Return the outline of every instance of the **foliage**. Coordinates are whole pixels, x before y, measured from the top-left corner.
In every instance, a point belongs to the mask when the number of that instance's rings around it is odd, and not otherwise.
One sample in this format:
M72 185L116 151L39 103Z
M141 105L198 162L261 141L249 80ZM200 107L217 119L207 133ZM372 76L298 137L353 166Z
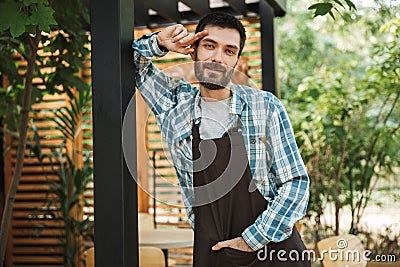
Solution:
M77 88L81 91L89 87L77 77L77 72L90 50L85 46L88 42L88 34L83 30L83 22L88 22L88 12L83 1L77 0L64 1L42 0L1 0L0 5L0 53L1 57L0 68L0 75L5 75L8 81L1 85L5 87L0 90L0 114L9 130L13 131L17 129L17 124L19 134L15 165L12 178L7 195L0 230L0 266L4 265L5 252L13 205L23 167L30 107L32 102L40 100L42 95L60 92L67 92L72 98L72 88ZM37 85L33 83L34 78L41 79L41 84ZM22 67L17 63L22 59Z
M53 153L49 155L42 154L39 133L35 129L35 146L33 149L37 158L42 162L47 156L52 164L53 171L60 177L59 181L48 180L50 187L49 193L57 196L48 202L46 206L45 214L50 216L54 221L62 221L64 232L60 232L59 239L61 240L63 247L64 266L73 267L78 265L77 259L81 256L84 250L82 240L93 239L93 222L88 218L84 219L75 213L78 210L82 210L86 204L83 198L87 185L93 180L93 171L90 154L82 155L82 151L73 149L72 154L63 152L68 142L74 149L77 140L85 127L90 121L90 116L87 116L90 111L91 96L90 91L81 91L78 96L71 100L69 107L64 108L58 111L54 120L63 134L65 142L57 149L53 149ZM82 166L77 165L77 157L85 157Z
M365 250L366 249L372 252L370 258L374 258L378 255L383 255L387 256L392 255L395 257L397 261L400 260L399 256L400 246L400 233L398 230L399 225L392 225L394 224L386 226L383 233L374 233L367 229L360 229L358 235L365 246Z
M34 78L42 80L41 85L33 85L31 103L40 101L43 95L64 92L71 94L72 88L78 88L85 91L89 87L76 75L82 67L82 63L89 53L87 45L89 41L87 32L83 29L83 24L88 22L88 12L82 1L76 0L69 1L29 0L5 0L0 3L0 53L1 57L0 66L0 74L5 75L8 81L7 86L0 89L0 116L5 117L5 122L10 130L16 130L18 125L23 94L26 82L21 74L27 69L17 63L19 58L28 61L31 54L38 50L38 56L34 62ZM32 38L36 31L40 31L40 47L32 47Z
M346 5L350 11L353 10L357 10L356 6L355 5L352 1L348 0L332 0L328 1L325 1L321 3L316 3L312 5L307 9L312 10L314 10L314 17L319 16L323 16L329 14L334 20L335 18L333 11L334 13L334 11L340 14L341 14L340 10L338 9L346 9Z
M57 197L47 204L46 215L50 215L51 220L62 221L65 232L59 235L63 249L63 258L64 266L70 267L79 266L77 261L85 250L82 241L89 239L93 241L93 222L87 219L78 218L72 215L76 209L82 209L86 203L81 199L87 186L92 179L93 170L91 164L91 160L88 154L85 158L83 167L78 168L70 156L62 154L63 147L60 147L58 151L54 151L51 160L60 164L59 168L56 172L60 178L60 181L47 181L50 185L49 192ZM60 209L55 211L54 207L59 205ZM43 227L47 227L45 224Z
M387 16L376 18L366 11L362 16L347 17L352 23L318 24L317 20L311 23L305 15L289 15L287 19L290 25L301 25L294 30L283 31L291 28L283 26L280 52L283 94L289 111L300 148L311 178L311 196L307 216L314 231L315 242L327 235L339 234L339 221L343 207L349 207L352 213L351 225L344 226L349 232L357 233L366 207L374 200L377 185L383 180L389 178L399 164L400 156L397 147L400 138L399 89L398 90L400 72L398 19L390 19L399 11L395 9L389 10L387 6L382 6L377 10L371 11ZM332 226L328 221L323 221L327 206L332 206L333 217L335 221ZM352 42L347 41L350 34ZM374 43L368 40L380 40ZM383 22L388 23L382 28Z

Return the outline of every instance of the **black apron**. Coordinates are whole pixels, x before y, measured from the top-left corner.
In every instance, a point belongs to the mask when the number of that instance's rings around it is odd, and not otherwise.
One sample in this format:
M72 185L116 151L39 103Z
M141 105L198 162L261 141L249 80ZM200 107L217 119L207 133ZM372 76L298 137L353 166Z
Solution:
M224 248L218 251L214 251L210 248L220 241L240 237L245 228L253 224L256 219L267 207L267 202L257 189L248 191L252 180L252 175L249 166L245 146L241 132L236 129L231 131L221 138L209 140L201 140L198 126L194 125L192 129L193 136L192 145L193 155L194 205L193 210L195 215L194 248L193 267L237 267L242 266L263 267L290 267L311 266L310 260L300 261L284 261L276 259L277 252L285 249L287 259L289 251L296 250L300 256L306 249L295 227L293 229L293 234L287 239L278 243L270 242L267 246L267 251L276 250L271 258L264 251L246 252L230 248ZM210 153L206 150L216 150L215 153ZM235 182L228 181L236 178ZM224 183L218 184L218 180Z

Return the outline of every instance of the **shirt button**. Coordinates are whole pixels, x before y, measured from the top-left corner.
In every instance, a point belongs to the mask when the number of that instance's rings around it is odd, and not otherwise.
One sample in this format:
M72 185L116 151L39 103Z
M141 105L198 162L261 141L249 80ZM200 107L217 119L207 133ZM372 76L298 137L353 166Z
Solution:
M251 139L251 143L254 144L256 143L256 140L255 139Z

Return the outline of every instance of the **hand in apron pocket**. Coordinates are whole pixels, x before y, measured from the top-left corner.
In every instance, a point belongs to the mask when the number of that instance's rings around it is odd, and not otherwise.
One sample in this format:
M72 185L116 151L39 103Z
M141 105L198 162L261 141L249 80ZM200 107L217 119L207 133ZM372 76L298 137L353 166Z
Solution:
M243 251L227 247L228 248L223 248L223 253L224 253L227 260L235 266L239 267L240 266L251 266L257 262L257 252L251 252Z

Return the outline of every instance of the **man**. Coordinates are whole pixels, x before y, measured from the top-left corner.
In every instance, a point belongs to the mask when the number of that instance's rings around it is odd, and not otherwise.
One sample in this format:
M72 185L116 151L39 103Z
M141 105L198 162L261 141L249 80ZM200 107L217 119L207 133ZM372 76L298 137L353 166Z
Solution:
M213 13L204 17L197 26L195 33L189 33L181 24L170 26L159 32L145 35L133 42L137 87L154 113L164 139L168 143L181 188L190 223L195 230L194 266L310 266L309 261L294 257L287 257L292 250L299 255L306 250L294 225L305 213L309 195L309 180L295 141L294 135L284 107L276 97L267 92L231 83L231 77L244 46L246 36L244 27L235 17L222 13ZM150 59L164 56L168 51L189 54L194 62L194 71L199 83L197 87L182 79L178 80L168 76L154 66ZM285 250L278 258L271 251Z

